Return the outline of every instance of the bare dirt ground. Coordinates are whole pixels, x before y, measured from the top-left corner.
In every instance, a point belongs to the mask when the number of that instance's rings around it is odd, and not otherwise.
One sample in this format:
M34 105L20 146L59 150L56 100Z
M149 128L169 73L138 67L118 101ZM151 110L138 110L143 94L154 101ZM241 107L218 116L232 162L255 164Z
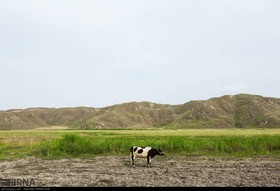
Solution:
M158 186L163 187L167 186L174 187L210 187L214 186L223 187L249 187L256 186L269 187L280 186L280 159L262 158L232 159L214 158L190 157L165 157L157 156L153 159L152 168L147 168L145 159L136 159L136 168L130 167L129 157L121 157L109 156L107 157L97 157L90 159L70 159L46 160L35 158L29 158L12 161L0 161L0 179L34 179L35 186L46 187L53 186L81 187L85 186L94 187L104 186L117 187L147 187Z

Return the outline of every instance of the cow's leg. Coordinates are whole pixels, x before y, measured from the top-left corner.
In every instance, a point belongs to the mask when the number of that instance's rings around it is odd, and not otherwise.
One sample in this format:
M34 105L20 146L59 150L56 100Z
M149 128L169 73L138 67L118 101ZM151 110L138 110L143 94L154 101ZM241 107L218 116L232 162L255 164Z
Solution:
M133 166L134 168L135 166L134 160L135 158L133 151L133 147L131 147L130 149L130 153L131 167Z
M135 167L135 163L134 162L135 156L133 156L132 159L132 166Z
M148 154L147 159L147 167L149 168L150 167L151 169L151 158Z
M133 153L130 153L131 164L131 168L132 166L135 167L135 163L134 162L135 157Z

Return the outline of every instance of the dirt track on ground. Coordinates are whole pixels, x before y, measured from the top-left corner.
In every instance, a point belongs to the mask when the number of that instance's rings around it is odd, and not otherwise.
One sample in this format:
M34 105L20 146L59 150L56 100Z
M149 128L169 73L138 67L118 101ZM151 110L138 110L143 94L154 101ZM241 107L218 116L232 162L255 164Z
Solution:
M280 186L280 161L275 159L266 158L248 159L232 159L212 158L164 157L156 156L153 161L153 168L146 168L146 161L143 159L136 159L136 168L130 167L130 162L128 157L119 157L110 156L106 157L97 157L90 159L72 159L46 160L35 158L29 158L12 161L0 161L0 179L33 179L36 186L44 187L53 186L83 187L84 186L95 187L99 186L122 187L132 186L133 187L168 186L174 187L205 187L218 186L222 187L235 186L247 187L252 186L260 186L265 187Z

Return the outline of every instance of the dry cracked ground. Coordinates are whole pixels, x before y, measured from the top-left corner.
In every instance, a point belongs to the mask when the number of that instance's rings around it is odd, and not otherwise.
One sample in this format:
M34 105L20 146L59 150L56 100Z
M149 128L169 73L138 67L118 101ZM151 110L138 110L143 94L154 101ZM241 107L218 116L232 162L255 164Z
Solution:
M83 159L65 159L47 160L36 158L28 158L11 161L0 161L0 177L2 180L7 179L34 179L35 186L46 187L77 187L101 187L109 186L112 187L204 187L210 187L214 186L223 187L251 187L255 186L268 187L280 187L280 160L268 158L225 159L221 158L181 157L166 157L156 156L153 161L153 168L147 168L145 159L136 159L136 168L130 167L129 157L104 156L106 157L99 157Z

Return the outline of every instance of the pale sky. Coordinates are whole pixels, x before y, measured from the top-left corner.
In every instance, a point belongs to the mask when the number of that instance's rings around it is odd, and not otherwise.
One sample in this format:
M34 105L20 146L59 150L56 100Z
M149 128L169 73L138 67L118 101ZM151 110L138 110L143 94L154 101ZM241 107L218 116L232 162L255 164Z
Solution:
M192 100L204 100L214 97L244 93L255 94L270 97L280 97L280 0L275 0L0 0L0 83L1 87L0 104L0 110L35 107L74 107L78 106L101 107L122 103L136 101L147 101L166 104L182 104Z

